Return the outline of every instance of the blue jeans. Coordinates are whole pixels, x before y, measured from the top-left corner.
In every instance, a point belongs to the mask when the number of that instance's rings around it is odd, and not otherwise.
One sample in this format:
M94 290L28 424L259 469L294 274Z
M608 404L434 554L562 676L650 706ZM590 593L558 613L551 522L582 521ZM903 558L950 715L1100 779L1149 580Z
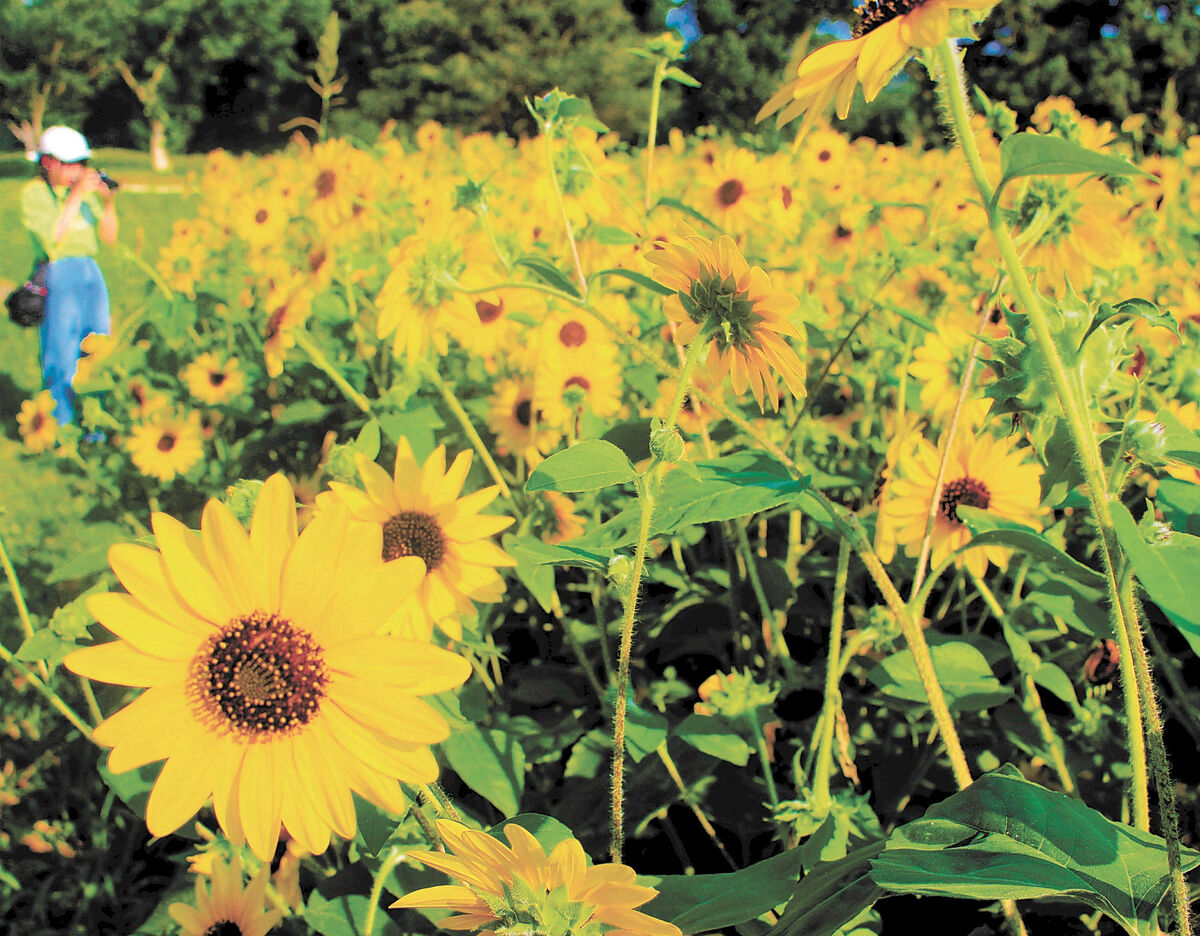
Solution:
M91 333L110 334L110 312L108 291L99 267L92 257L71 257L61 259L49 265L46 279L47 293L45 317L40 327L41 357L44 387L49 390L56 404L54 414L60 424L73 423L75 394L72 385L80 355L81 341Z

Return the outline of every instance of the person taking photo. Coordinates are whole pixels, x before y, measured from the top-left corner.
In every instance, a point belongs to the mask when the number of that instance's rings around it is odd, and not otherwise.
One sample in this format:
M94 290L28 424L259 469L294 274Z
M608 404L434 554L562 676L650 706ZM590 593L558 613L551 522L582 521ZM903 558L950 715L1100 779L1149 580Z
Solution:
M110 334L110 312L107 286L95 259L101 243L114 244L118 231L114 183L86 164L92 153L82 133L65 126L52 126L44 131L38 146L39 177L28 182L21 191L22 217L34 243L35 263L47 263L45 316L40 326L40 348L43 383L55 401L54 415L60 424L72 423L75 416L75 394L72 386L83 340L90 334Z

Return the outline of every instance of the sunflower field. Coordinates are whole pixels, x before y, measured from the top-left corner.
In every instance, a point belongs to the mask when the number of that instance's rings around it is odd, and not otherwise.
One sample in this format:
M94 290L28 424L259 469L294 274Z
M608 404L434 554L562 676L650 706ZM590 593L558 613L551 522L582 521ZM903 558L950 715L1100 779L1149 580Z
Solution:
M466 135L431 122L366 144L316 133L268 156L212 152L191 173L165 230L126 254L111 335L90 334L74 380L78 420L59 426L48 391L28 386L34 333L4 324L0 623L0 929L16 934L381 936L466 931L505 936L868 936L936 922L949 933L1188 934L1200 819L1200 609L1192 591L1200 574L1200 143L1169 110L1107 125L1052 97L1024 125L1005 104L963 84L957 43L988 0L868 4L858 30L799 59L759 116L790 131L784 144L662 128L652 108L646 147L610 133L585 101L557 89L528 102L537 136ZM913 55L937 82L947 144L934 149L847 138L825 115L865 106ZM642 50L662 82L688 82L677 41L665 36Z

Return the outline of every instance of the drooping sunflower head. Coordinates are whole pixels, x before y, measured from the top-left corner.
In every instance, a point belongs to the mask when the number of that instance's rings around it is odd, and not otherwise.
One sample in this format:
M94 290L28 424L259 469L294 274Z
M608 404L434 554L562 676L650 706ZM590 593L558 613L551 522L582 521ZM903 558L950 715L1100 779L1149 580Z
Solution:
M749 265L732 239L723 235L714 242L699 235L686 224L679 225L678 238L650 252L646 258L655 268L655 280L676 292L663 301L666 316L679 324L676 340L686 345L698 339L714 344L716 353L710 357L709 370L717 383L730 372L736 392L740 394L749 386L761 408L768 397L775 409L778 405L776 374L783 377L790 391L797 397L805 396L804 366L782 335L800 336L790 319L799 304L793 295L774 289L768 275L760 268Z
M458 879L460 884L426 888L408 894L392 904L393 908L449 908L460 914L442 922L445 929L464 930L485 927L492 933L534 933L551 936L680 936L679 928L634 909L658 896L654 889L637 884L634 869L620 864L590 866L580 843L572 837L559 842L548 855L536 838L521 826L509 822L503 829L510 845L506 846L496 836L442 819L436 824L448 852L409 852L409 857Z

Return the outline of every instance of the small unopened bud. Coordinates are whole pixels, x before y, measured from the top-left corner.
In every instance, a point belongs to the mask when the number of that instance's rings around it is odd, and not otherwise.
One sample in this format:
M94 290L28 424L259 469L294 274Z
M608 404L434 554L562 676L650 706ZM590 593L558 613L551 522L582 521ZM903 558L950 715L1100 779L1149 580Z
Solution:
M1166 447L1167 443L1165 426L1161 423L1152 421L1134 420L1131 424L1131 431L1130 435L1137 457L1143 462L1149 465L1160 465L1165 461Z
M678 430L673 427L669 430L663 429L656 429L651 431L649 445L651 454L660 461L667 463L674 463L680 461L684 454L684 442Z
M627 556L621 555L615 555L609 561L607 572L608 579L615 587L623 593L627 590L632 580L633 564Z

